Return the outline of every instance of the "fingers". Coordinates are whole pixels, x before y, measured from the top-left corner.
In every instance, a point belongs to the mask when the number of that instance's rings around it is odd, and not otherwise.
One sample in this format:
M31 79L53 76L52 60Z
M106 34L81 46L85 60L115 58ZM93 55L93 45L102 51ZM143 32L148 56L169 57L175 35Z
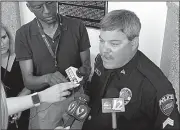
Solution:
M60 86L61 91L63 91L74 88L79 86L79 84L75 84L71 82L65 82L67 83L63 83L59 84Z
M51 86L54 85L64 82L68 82L65 80L64 81L64 77L63 79L61 74L57 74L60 72L56 72L50 75L50 84Z
M61 126L57 127L56 126L55 130L69 130L70 128L70 126L69 126L65 128Z
M18 119L18 115L17 114L13 114L15 115L11 116L13 120L17 120Z
M56 85L56 84L60 83L60 79L59 79L53 74L48 74L48 80L47 80L50 86Z
M50 81L51 83L49 84L54 85L60 83L60 82L56 77L52 76Z
M53 130L62 130L64 128L60 126L58 127L57 127Z
M19 119L22 113L23 112L19 112L17 115L18 120Z
M53 77L56 81L56 83L68 82L66 78L58 71L56 71L53 76Z
M61 97L59 101L67 100L66 99L66 97Z
M17 113L13 115L11 115L12 119L14 120L18 120L20 117L22 112L18 112L20 113Z
M53 74L52 75L52 79L55 80L56 85L57 84L62 82L61 77L61 73L57 71Z
M64 129L68 130L70 129L70 126L69 126Z
M82 66L83 67L81 67L78 69L79 75L83 76L83 80L79 83L82 85L85 84L85 83L89 78L91 68Z
M68 81L63 75L63 78L61 80L64 82L68 82Z
M80 74L83 76L87 75L87 68L83 67L81 67L78 69Z
M71 92L67 91L65 91L60 94L63 98L64 97L67 96L71 94Z

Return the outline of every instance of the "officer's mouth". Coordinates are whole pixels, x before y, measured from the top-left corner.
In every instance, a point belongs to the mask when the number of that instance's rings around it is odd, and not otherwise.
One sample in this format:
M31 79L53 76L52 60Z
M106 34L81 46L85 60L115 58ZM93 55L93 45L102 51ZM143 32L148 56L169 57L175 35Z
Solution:
M109 62L113 60L113 58L109 56L108 57L106 56L102 56L102 60L105 62Z

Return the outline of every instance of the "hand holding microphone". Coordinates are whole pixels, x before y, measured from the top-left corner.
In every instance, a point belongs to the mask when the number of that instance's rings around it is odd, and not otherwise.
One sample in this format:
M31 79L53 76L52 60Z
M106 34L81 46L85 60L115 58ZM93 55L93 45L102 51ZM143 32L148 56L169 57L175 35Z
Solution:
M69 115L69 119L65 122L64 127L65 128L69 126L71 127L75 120L77 120L83 122L87 117L90 111L90 109L87 104L89 101L89 97L87 95L83 94L81 94L81 95L75 98L75 100L74 100L70 103L68 107L67 114Z
M80 82L81 85L84 85L89 78L89 76L91 72L91 68L89 67L82 66L76 71L78 72L76 72L79 77L83 77L83 80L81 81Z

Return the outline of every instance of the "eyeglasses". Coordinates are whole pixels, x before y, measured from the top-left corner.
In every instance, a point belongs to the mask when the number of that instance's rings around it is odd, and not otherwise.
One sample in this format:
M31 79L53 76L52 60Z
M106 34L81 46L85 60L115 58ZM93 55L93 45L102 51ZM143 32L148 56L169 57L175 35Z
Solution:
M44 7L43 5L45 4L47 7L51 7L53 5L55 5L53 4L57 1L48 1L40 5L32 6L31 7L33 10L42 11Z

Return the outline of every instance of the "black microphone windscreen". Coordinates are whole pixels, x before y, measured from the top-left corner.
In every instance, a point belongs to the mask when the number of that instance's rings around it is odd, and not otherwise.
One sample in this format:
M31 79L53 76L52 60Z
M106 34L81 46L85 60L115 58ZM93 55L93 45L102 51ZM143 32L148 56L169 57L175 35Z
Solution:
M83 121L87 116L90 110L90 109L87 104L89 102L89 98L88 96L84 94L81 94L75 98L76 99L72 101L69 105L67 110L67 114L77 119L78 120L79 120Z

